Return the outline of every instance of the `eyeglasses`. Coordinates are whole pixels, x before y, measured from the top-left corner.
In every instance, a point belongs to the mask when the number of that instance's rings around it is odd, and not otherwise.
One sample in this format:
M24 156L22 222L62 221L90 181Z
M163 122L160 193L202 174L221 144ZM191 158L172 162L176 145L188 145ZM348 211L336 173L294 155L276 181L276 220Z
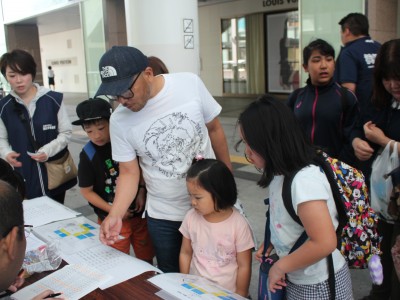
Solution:
M33 230L33 225L23 225L25 232L25 237L28 238L32 232Z
M19 228L24 228L26 238L30 235L33 230L33 225L14 225L14 226L13 226L7 231L3 234L2 233L2 238L6 237L11 231L14 227L17 226Z
M254 163L253 160L250 159L247 154L245 150L244 152L244 156L247 161L248 162L252 164Z
M142 72L141 71L133 81L129 89L120 95L111 96L107 95L104 96L106 96L108 100L113 101L118 101L119 98L122 98L126 100L134 97L134 93L132 90L136 82L140 76Z

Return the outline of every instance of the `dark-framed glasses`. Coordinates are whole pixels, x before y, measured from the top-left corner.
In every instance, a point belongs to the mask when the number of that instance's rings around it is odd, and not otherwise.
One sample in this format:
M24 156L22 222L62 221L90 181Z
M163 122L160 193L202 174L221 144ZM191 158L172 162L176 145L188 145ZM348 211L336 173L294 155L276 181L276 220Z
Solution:
M251 164L255 163L248 157L248 156L245 150L244 152L244 156L248 163L249 162Z
M256 170L260 173L263 173L263 170L255 166L254 161L249 157L248 156L245 150L244 152L244 156L247 161L248 162L254 166Z
M19 228L23 228L25 233L25 236L28 237L31 233L33 230L33 225L14 225L14 226L13 226L8 230L4 233L2 234L2 238L6 237L11 231L15 226L19 227Z
M134 93L132 90L136 82L140 76L142 72L140 72L133 81L131 85L128 90L123 93L119 95L112 96L108 95L105 95L109 101L118 101L119 98L125 99L126 100L134 97Z
M25 237L28 238L31 234L33 230L33 225L23 225L25 233Z

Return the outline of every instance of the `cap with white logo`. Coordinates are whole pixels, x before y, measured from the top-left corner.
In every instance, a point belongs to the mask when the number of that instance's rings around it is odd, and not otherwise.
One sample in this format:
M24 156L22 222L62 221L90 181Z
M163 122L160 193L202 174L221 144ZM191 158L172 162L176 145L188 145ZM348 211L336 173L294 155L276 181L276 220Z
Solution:
M149 65L147 57L142 52L136 48L127 46L114 46L102 56L99 63L99 70L102 83L96 93L96 97L99 95L110 95L114 96L119 95L128 90L132 83L134 75L135 75L144 70Z

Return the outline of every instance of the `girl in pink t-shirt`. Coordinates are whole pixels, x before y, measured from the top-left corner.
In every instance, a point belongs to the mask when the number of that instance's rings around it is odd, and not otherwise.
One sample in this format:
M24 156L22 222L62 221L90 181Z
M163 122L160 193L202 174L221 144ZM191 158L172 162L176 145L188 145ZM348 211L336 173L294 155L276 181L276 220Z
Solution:
M230 170L220 161L213 159L200 159L192 165L187 174L187 187L193 208L187 214L179 230L183 236L179 260L181 273L200 275L216 283L221 286L247 298L251 275L251 253L254 243L250 227L245 219L234 206L237 198L237 190L234 178Z

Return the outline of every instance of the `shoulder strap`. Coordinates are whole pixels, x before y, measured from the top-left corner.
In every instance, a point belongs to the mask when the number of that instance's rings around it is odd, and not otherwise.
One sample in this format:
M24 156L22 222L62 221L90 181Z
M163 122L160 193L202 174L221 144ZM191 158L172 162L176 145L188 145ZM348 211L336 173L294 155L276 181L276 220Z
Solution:
M265 254L270 244L270 238L271 236L270 231L270 226L269 228L270 222L270 213L269 215L270 209L269 202L269 198L265 198L264 201L265 205L268 205L268 209L266 213L266 219L264 235L264 248L262 253L263 257L263 262L265 259Z
M294 90L290 96L288 100L287 104L293 111L294 109L294 104L298 97L303 91L304 93L304 88L299 88L295 90Z
M347 93L350 91L346 88L340 85L341 95L342 95L341 100L341 102L344 114L346 112L349 107L349 101Z
M96 153L96 150L93 144L89 141L83 148L83 149L88 157L91 162L93 158L95 153Z
M332 194L334 199L338 214L338 220L339 222L337 230L338 238L341 233L341 229L347 222L347 216L345 207L341 197L340 191L337 183L334 177L332 168L328 161L320 154L317 154L314 159L314 162L322 168L329 183L331 188ZM338 243L340 242L338 239Z
M343 114L343 123L344 125L347 121L347 119L349 116L350 110L349 112L350 106L350 100L348 96L348 93L351 91L346 88L340 85L341 97L341 102Z
M289 175L284 177L284 179L282 189L282 196L284 205L287 211L294 221L296 221L299 225L303 226L300 219L296 213L293 207L291 191L291 188L292 182L294 178L297 173L297 171L293 172Z
M269 206L268 210L266 214L267 219L266 220L265 232L264 245L263 254L262 252L263 258L263 262L265 259L265 254L270 244L270 240L271 236L270 229L269 224L270 226L270 219L269 208L270 210L269 202L269 198L268 198L264 200L264 203ZM305 231L303 231L303 232L297 240L292 248L289 253L289 254L296 250L298 248L306 241L308 237Z
M29 139L32 145L36 152L39 148L38 145L32 134L31 129L29 124L29 120L26 117L23 110L22 105L18 104L14 97L12 100L14 104L14 109L25 128Z

